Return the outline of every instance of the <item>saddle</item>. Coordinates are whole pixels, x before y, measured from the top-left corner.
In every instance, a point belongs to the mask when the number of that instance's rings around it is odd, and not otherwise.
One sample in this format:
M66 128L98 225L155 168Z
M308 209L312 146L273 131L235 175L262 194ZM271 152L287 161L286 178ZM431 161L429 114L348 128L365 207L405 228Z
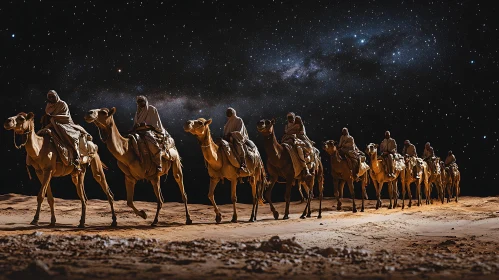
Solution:
M131 133L126 136L130 141L132 145L133 150L141 163L144 163L144 159L147 157L152 157L153 155L149 149L146 141L148 140L139 133ZM168 160L173 160L172 158L170 149L175 149L175 144L174 140L168 133L164 138L154 137L161 149L161 153L162 157Z
M67 166L71 165L71 154L72 149L67 147L65 143L61 139L58 135L48 128L43 128L38 131L37 135L44 137L49 137L51 141L55 144L58 155L57 161L61 162ZM85 164L90 163L98 149L98 146L92 142L93 138L90 134L86 134L80 133L79 144L80 164Z
M281 145L286 148L286 149L290 155L293 165L295 175L295 179L298 179L303 169L303 162L305 162L306 166L309 170L310 171L316 168L317 164L316 161L319 157L319 153L318 149L314 147L310 154L307 156L302 158L297 151L296 147L291 145L288 143L282 143ZM309 172L312 173L314 172Z
M237 168L240 168L240 164L239 162L237 153L232 143L229 142L224 139L220 138L216 143L222 150L226 155L232 165ZM247 139L243 146L246 156L248 156L253 157L255 153L256 148L257 148L253 141Z

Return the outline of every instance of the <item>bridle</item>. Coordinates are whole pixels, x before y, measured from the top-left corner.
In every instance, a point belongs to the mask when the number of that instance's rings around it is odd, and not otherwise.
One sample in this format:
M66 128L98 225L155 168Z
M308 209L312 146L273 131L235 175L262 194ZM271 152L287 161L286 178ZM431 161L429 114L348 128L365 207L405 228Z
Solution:
M23 144L17 145L16 140L16 134L14 129L13 137L14 147L15 145L16 149L20 149L27 144L29 137L26 137L26 139ZM22 135L26 135L32 132L32 129L30 129L22 133Z
M98 124L103 125L101 126L105 127L105 125L96 119L93 121L97 123L96 126L97 126L100 140L104 143L106 143L109 137L106 137L106 139L103 139L102 136L100 128Z

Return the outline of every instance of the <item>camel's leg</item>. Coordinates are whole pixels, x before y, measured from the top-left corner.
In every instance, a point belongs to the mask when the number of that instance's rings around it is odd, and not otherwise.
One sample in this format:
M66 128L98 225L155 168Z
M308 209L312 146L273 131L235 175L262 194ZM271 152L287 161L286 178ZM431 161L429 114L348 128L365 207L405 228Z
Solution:
M313 190L314 182L313 180L310 188L306 183L302 182L298 183L304 188L306 193L307 193L307 201L306 206L303 212L303 215L299 218L311 217L311 207L310 207L312 199L313 199Z
M458 202L458 198L460 194L460 179L458 176L458 178L455 185L455 199L456 203Z
M249 220L250 222L254 222L256 219L256 214L255 212L257 208L256 207L257 203L258 204L257 192L256 183L256 178L255 176L251 176L249 180L250 186L251 184L252 192L253 202L251 215Z
M376 207L376 209L379 209L382 205L381 199L380 197L381 189L382 191L383 182L379 182L375 180L373 180L373 183L375 187L377 200Z
M231 221L232 223L236 223L238 218L237 215L236 202L237 204L237 195L236 191L237 187L237 178L230 181L231 183L231 198L233 206L233 216Z
M344 197L344 188L345 182L343 181L341 181L339 188L339 193L340 199L343 199Z
M361 212L364 212L365 206L365 200L368 199L367 193L366 190L367 181L367 177L364 177L361 184L362 192L362 201ZM367 174L363 175L366 176L367 176Z
M333 183L335 191L335 195L337 199L337 209L339 212L342 208L342 204L341 200L343 197L343 192L344 184L345 182L338 179L333 178Z
M127 198L127 206L128 206L133 209L134 213L139 216L145 219L147 218L147 214L144 210L140 210L140 212L134 205L134 200L133 202L134 194L134 190L136 182L136 180L130 176L126 176L125 179Z
M301 198L301 202L299 203L301 203L305 202L305 198L303 194L302 187L302 185L300 184L298 184L298 190L300 194Z
M398 198L399 194L398 187L398 182L399 181L395 180L393 182L392 180L393 191L394 199L394 203L393 207L394 209L398 207ZM402 185L403 184L406 182L402 181Z
M210 180L210 184L208 196L209 200L211 201L215 211L216 215L216 223L220 223L222 218L221 214L216 204L214 197L214 192L217 185L220 180L220 178L216 177L211 177Z
M152 226L156 226L158 222L158 218L160 210L164 201L164 199L161 192L160 180L160 176L156 176L158 177L151 180L150 181L153 187L154 192L157 199L157 209L154 220L153 221L151 225Z
M52 193L50 183L47 189L47 199L50 207L51 215L51 221L49 225L49 226L54 227L56 222L55 212L54 205L54 198Z
M49 169L42 171L40 171L42 179L41 182L41 186L37 199L37 209L34 217L31 223L33 225L38 225L39 215L40 215L41 205L43 201L50 183L51 177L52 179L52 174L53 170ZM37 175L39 174L38 172Z
M389 195L389 199L390 203L389 204L388 209L392 209L393 207L393 191L394 193L393 185L393 181L389 181L391 182L387 182L388 189Z
M284 217L283 215L283 220L288 219L289 219L289 214L290 196L291 190L294 179L295 178L290 177L286 179L286 183L285 198L286 203Z
M453 198L453 194L454 190L453 192L454 187L454 183L452 180L448 186L448 196L449 194L448 201L446 202L450 203Z
M318 180L319 201L319 206L318 217L316 218L321 219L322 217L322 201L323 197L324 183L324 179L322 174L320 172Z
M357 212L355 201L355 193L354 189L353 180L350 178L347 182L351 196L353 205L352 206L352 212L355 213Z
M408 182L406 184L402 184L402 201L403 199L402 205L402 209L406 208L405 207L405 200L406 188L408 188L407 184L411 184Z
M94 178L99 184L106 195L111 208L112 216L112 222L111 226L115 227L116 225L117 227L117 220L114 208L114 200L113 195L107 182L102 165L100 158L98 154L94 154L94 158L91 162L90 167L91 165L92 174Z
M271 210L276 220L279 218L279 214L276 210L272 202L271 197L272 190L278 179L278 177L276 176L271 176L270 179L270 183L265 193L265 198L267 202L268 202L270 206L270 210Z
M78 172L76 172L72 177L74 185L75 184L77 191L79 197L81 202L82 208L82 210L80 222L78 226L80 228L84 228L85 226L86 212L86 205L87 199L84 188L84 182L85 170L83 167L82 171Z
M412 205L412 194L410 182L407 182L405 183L407 187L406 190L408 194L409 203L408 206L410 209ZM417 179L416 181L414 181L415 186L416 184L416 188L419 188L417 187L418 181Z
M182 199L184 203L186 219L186 224L191 226L192 222L188 208L187 204L188 202L187 195L184 188L183 177L183 173L181 165L180 160L177 160L173 162L173 166L172 168L174 177L179 187L181 193Z

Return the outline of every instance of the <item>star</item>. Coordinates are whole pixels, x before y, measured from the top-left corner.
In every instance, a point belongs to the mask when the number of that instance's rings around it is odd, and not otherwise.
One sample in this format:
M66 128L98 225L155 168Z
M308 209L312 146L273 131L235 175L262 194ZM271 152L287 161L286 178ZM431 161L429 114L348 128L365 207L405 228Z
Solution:
M120 69L118 69L118 73L121 73L123 71Z
M15 38L15 34L12 34L11 37L14 38Z

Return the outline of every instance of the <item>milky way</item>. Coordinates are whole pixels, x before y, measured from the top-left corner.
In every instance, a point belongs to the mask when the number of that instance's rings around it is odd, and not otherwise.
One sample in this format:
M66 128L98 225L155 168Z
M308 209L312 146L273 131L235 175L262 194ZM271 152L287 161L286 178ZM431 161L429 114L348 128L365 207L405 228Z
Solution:
M135 96L144 94L159 111L166 129L174 136L189 169L189 160L200 158L191 137L182 130L184 120L201 117L213 119L212 132L219 136L225 120L224 112L227 107L234 107L245 122L252 139L257 139L256 122L262 118L278 118L276 134L282 134L286 113L292 111L303 117L310 138L317 142L339 138L342 126L348 126L360 148L381 141L385 130L390 130L401 148L403 140L410 138L421 155L424 143L431 141L438 155L444 156L450 148L454 151L466 178L497 179L497 171L490 166L478 167L484 155L495 155L498 141L497 129L497 75L490 74L498 70L497 48L498 32L494 8L471 2L405 2L393 3L376 1L360 4L318 1L313 3L280 1L259 4L201 1L197 4L161 2L154 3L126 2L117 5L84 0L76 5L65 3L4 3L1 10L7 23L0 28L4 50L0 68L6 101L13 105L3 112L4 117L23 111L32 111L39 115L43 113L46 91L54 88L70 106L74 119L95 134L95 128L83 122L83 115L88 109L117 106L116 120L120 129L129 130L136 109ZM10 134L4 133L1 139L10 139Z

